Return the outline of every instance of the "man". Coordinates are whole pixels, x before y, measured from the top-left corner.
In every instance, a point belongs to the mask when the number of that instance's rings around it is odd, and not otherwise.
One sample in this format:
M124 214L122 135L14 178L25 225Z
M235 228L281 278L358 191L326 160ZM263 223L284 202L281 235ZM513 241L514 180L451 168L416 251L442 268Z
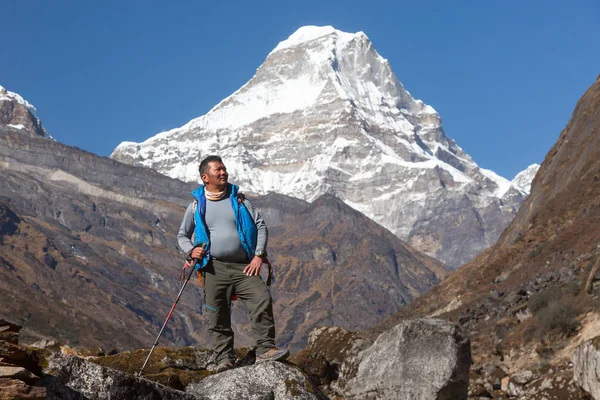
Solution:
M231 326L230 312L231 296L236 295L246 306L251 319L253 336L256 342L256 362L285 359L289 354L288 350L275 347L275 331L271 296L260 275L261 267L265 256L268 233L264 221L248 200L238 193L238 187L228 183L228 174L220 156L207 156L198 167L204 185L191 192L195 200L187 207L177 238L180 246L188 255L188 259L201 268L204 280L205 304L209 321L209 333L211 337L213 349L216 353L217 373L229 369L235 365L234 336Z

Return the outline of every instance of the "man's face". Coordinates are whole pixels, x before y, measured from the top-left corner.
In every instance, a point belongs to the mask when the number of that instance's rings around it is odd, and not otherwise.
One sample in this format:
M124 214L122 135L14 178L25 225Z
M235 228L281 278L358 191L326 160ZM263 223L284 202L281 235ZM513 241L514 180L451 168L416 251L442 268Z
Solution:
M209 168L208 173L202 174L201 178L207 187L211 188L217 188L221 190L227 185L228 179L228 174L225 165L222 163L217 161L213 161L208 164Z

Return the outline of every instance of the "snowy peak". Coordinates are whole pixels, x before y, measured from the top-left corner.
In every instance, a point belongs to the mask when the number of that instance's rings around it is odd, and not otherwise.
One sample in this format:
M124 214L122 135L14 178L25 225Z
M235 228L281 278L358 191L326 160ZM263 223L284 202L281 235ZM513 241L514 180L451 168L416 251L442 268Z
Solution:
M331 36L337 43L338 39L342 43L346 43L358 36L366 36L362 31L355 34L348 33L337 30L331 26L326 26L322 27L316 26L302 26L287 39L279 43L271 53L271 54L280 50L296 47L310 41L316 40L326 36Z
M8 101L15 102L26 107L29 111L35 115L36 111L35 107L28 102L21 96L17 93L6 90L3 86L0 85L0 101Z
M121 143L110 156L123 162L147 166L174 178L197 182L197 162L209 154L218 154L225 160L231 177L244 191L259 194L274 192L311 202L326 193L331 193L417 248L453 266L458 266L495 241L501 231L511 219L523 198L521 191L491 171L482 170L454 141L445 135L439 114L432 107L413 97L396 77L389 62L380 55L364 33L345 33L330 27L307 26L301 28L276 46L248 82L205 114L182 127L158 134L142 143ZM459 231L479 237L460 237Z
M530 192L532 182L540 167L540 164L532 164L527 168L517 174L511 183L518 188L528 195Z
M0 127L5 127L12 130L17 130L30 136L39 136L50 139L53 139L42 126L41 121L37 118L35 107L18 94L14 92L9 91L0 85Z

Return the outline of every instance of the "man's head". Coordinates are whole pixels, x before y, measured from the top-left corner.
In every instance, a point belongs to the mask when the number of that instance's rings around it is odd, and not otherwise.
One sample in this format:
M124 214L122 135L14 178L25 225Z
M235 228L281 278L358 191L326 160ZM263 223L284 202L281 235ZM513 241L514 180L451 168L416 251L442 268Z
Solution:
M212 192L216 192L224 190L226 188L228 181L228 174L225 166L222 161L221 157L215 155L211 155L202 160L199 167L200 176L207 189Z

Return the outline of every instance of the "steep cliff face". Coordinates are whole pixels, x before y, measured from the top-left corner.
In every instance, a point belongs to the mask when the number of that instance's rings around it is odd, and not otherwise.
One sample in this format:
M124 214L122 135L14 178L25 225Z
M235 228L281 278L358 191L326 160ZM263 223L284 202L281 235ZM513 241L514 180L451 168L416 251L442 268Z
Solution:
M379 55L364 33L349 34L327 27L303 27L277 46L267 57L251 80L204 115L179 128L158 134L142 143L121 143L110 157L128 163L146 166L172 177L187 181L196 179L198 160L210 154L219 154L244 190L258 194L275 192L311 202L325 193L333 194L416 248L456 268L493 243L512 218L525 196L524 191L491 171L482 169L451 139L445 135L439 114L431 107L413 97L396 77L389 62Z
M20 131L24 134L52 139L52 138L42 126L41 122L37 117L35 113L35 107L25 100L18 94L7 90L0 85L0 125L4 125L7 129L11 129Z
M533 182L531 193L508 228L503 232L498 243L458 270L429 292L370 332L375 334L408 317L430 315L440 316L457 322L471 333L476 377L487 380L505 377L508 388L512 383L513 395L522 391L525 384L535 385L534 377L549 374L545 366L552 365L554 373L572 378L571 355L577 345L596 336L600 326L598 297L600 293L600 113L600 77L580 99L568 124L546 157ZM523 381L516 372L527 370L530 378ZM490 377L495 365L497 373Z

